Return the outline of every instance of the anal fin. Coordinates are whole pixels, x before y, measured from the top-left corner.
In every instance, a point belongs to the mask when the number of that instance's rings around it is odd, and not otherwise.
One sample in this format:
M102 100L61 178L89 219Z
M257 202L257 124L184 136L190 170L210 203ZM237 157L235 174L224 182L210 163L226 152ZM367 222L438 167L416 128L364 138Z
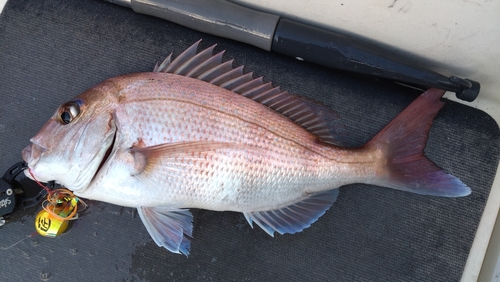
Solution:
M247 212L243 213L249 224L253 227L253 222L257 223L265 232L274 237L274 232L277 232L282 235L286 233L293 234L299 232L308 227L324 214L336 200L338 195L338 189L334 189L326 192L315 194L310 197L292 205L279 209L275 210L252 212Z
M190 246L190 242L186 237L186 235L190 237L192 236L192 215L189 210L169 207L138 207L137 210L139 215L150 235L157 245L165 248L174 253L181 253L187 256L189 254Z

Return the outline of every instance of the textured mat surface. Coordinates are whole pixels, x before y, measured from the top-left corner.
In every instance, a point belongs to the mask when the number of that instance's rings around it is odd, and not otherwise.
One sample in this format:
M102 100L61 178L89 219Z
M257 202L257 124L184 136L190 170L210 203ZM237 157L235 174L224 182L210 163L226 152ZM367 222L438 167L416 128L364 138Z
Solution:
M134 210L93 201L68 232L57 238L30 237L14 246L6 248L34 232L34 218L40 207L13 214L6 225L0 227L0 281L62 281L73 280L104 281L127 280L150 281L164 280L179 281L352 281L459 281L494 175L499 157L499 130L497 125L486 113L449 101L438 115L431 130L426 153L435 162L461 179L472 188L473 194L464 198L452 199L421 196L367 185L351 185L341 188L338 200L328 212L309 228L299 234L271 237L258 228L251 229L240 213L194 210L194 229L190 258L172 253L155 246ZM339 114L345 127L344 143L355 146L365 143L420 94L389 82L318 67L227 40L199 33L162 20L136 14L125 8L98 1L36 1L10 0L0 18L0 165L0 171L21 160L21 151L59 105L104 79L126 73L148 71L173 50L176 55L202 37L202 48L218 43L216 50L227 50L225 59L232 59L292 93L311 97L329 106Z

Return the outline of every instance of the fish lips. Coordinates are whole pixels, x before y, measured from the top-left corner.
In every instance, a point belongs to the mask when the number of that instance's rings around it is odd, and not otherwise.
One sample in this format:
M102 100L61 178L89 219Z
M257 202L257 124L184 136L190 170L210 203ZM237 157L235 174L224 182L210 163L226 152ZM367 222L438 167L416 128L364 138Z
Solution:
M31 169L32 168L36 165L41 158L42 154L47 150L45 148L34 143L31 143L31 144L25 147L22 151L22 156L23 160L27 163L29 168L25 171L25 175L29 178L35 180L31 174L34 173ZM40 180L38 178L38 176L36 180ZM46 180L49 181L51 180Z
M40 160L42 153L47 150L46 149L34 143L32 143L26 147L22 150L22 156L23 160L27 163L29 167L33 167Z

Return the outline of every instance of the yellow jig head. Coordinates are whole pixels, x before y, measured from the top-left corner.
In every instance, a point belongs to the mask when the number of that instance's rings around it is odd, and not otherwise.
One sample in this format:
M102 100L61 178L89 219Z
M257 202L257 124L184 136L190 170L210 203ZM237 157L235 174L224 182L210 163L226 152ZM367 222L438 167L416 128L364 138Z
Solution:
M77 219L77 213L78 203L82 204L85 209L86 204L73 194L73 193L66 189L58 189L48 194L47 199L42 204L43 210L38 213L35 222L35 228L40 235L47 237L55 237L65 232L69 224L69 220Z
M44 210L41 210L38 214L35 221L35 227L38 233L43 236L48 237L55 237L65 232L69 224L67 220L60 220L51 216L51 214Z

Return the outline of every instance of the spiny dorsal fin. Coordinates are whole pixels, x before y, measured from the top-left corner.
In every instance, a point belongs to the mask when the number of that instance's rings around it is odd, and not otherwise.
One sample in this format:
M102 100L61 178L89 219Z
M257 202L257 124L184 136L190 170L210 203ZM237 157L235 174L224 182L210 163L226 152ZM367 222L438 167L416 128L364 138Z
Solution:
M213 55L214 45L197 53L196 51L201 39L183 52L176 58L172 61L172 53L160 64L155 66L154 72L172 73L197 79L222 87L260 103L289 118L307 130L319 137L323 142L339 145L327 124L322 116L327 112L332 112L328 108L310 101L306 99L289 93L285 91L281 91L279 87L273 87L270 82L264 84L263 77L254 78L252 72L243 74L243 66L232 68L233 60L222 63L223 51Z

